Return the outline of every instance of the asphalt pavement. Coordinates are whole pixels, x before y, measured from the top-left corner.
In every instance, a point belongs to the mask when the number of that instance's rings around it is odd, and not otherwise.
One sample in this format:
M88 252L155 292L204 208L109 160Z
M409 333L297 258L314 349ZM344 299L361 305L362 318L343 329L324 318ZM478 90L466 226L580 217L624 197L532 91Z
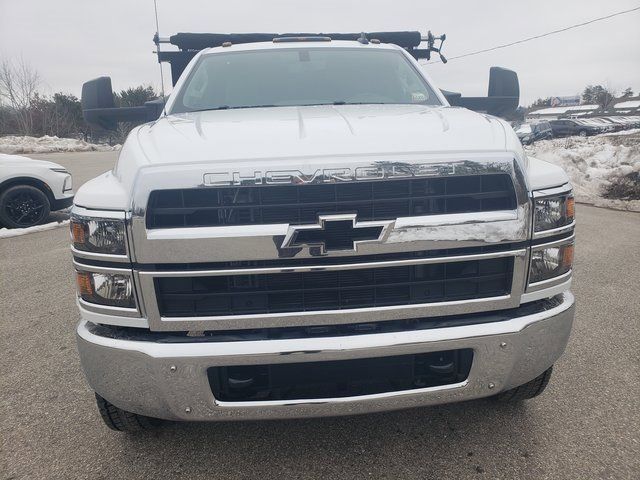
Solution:
M573 333L565 355L558 361L550 384L544 395L518 406L497 405L487 400L356 417L234 423L169 423L159 430L135 437L110 431L102 423L96 411L93 395L83 378L75 346L74 330L79 317L74 301L74 287L67 227L0 240L0 479L173 479L300 478L343 479L576 478L639 479L640 453L640 214L608 210L579 204L574 292L578 302ZM95 153L38 155L66 166L74 174L76 186L112 166L115 153Z

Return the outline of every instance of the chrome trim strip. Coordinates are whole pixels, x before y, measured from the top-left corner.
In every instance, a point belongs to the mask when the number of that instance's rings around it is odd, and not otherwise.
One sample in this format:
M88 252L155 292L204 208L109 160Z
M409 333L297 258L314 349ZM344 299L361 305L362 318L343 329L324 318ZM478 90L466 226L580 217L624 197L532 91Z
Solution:
M471 301L475 304L504 301L511 299L509 295L470 300L463 300L405 305L401 305L333 310L320 310L301 312L291 312L214 316L190 317L161 317L162 321L167 324L191 323L196 324L214 320L216 326L214 330L220 329L251 328L327 324L337 324L413 318L417 316L439 316L447 313L471 313L477 311L486 311L481 308L476 310L467 308ZM425 315L424 309L431 309L430 315ZM434 309L446 309L434 314ZM456 307L464 307L464 311Z
M546 197L555 196L564 194L572 192L572 187L570 183L566 183L560 186L539 190L534 190L532 193L532 197L535 199Z
M533 239L543 238L551 236L557 235L568 232L574 229L576 225L575 218L570 224L552 229L548 230L538 231L539 232L533 231Z
M532 251L537 251L545 248L557 246L566 244L575 243L575 234L571 235L571 236L561 239L546 243L537 245L531 247Z
M290 224L265 224L263 225L227 226L215 227L188 227L165 229L153 229L147 231L147 239L156 241L161 240L190 239L235 239L245 237L268 236L287 235ZM451 214L408 217L400 217L395 220L394 228L398 229L418 226L423 227L449 226L472 223L480 224L501 221L518 220L518 214L516 210L501 211Z
M529 284L526 290L527 293L535 292L541 290L546 289L565 282L567 279L571 279L572 275L572 270L570 270L563 274L556 277L533 283Z
M352 263L329 265L307 265L292 267L272 267L240 269L181 271L139 271L138 274L143 277L180 277L187 276L191 277L206 276L243 275L286 273L349 270L371 268L380 268L411 265L445 263L508 257L520 257L526 255L526 248L501 252L443 257L430 257L399 260L392 260L376 262Z
M130 262L129 258L125 255L106 254L91 252L84 251L76 249L72 243L70 247L72 253L74 257L85 259L89 259L106 261L122 263L126 263ZM128 246L125 246L126 250L128 250Z
M73 259L73 264L75 268L81 270L90 272L105 273L116 273L126 275L132 275L132 269L130 268L110 267L90 265L84 264L77 261Z
M357 396L309 399L287 400L261 401L233 402L214 400L215 405L222 408L237 408L241 409L246 408L276 407L280 406L284 407L294 405L348 404L349 403L373 400L382 400L411 395L423 394L427 394L464 388L469 384L468 380L452 384L409 390L404 390Z
M572 278L570 275L565 281L556 285L551 286L547 286L533 291L529 291L523 294L521 298L521 304L523 304L531 302L545 298L549 298L551 297L569 290L571 286L572 282Z
M74 204L71 211L72 216L73 214L81 216L90 217L112 219L125 220L125 211L101 210L96 210L90 209Z
M137 309L132 309L123 307L119 307L97 304L91 303L84 300L77 295L76 298L79 308L96 313L101 313L106 315L109 319L108 324L113 324L111 320L118 316L127 317L141 317Z
M80 311L82 321L98 324L139 328L149 328L148 322L146 318L137 316L121 316L111 313L105 313L95 312L86 308L85 309L76 296L76 303Z

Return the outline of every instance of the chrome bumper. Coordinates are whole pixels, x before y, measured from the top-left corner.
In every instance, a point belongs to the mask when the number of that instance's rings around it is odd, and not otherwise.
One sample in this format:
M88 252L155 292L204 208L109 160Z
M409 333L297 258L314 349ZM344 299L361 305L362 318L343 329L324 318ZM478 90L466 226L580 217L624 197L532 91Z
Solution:
M90 386L99 394L118 407L140 414L172 420L234 420L346 415L414 407L461 401L489 396L522 384L536 377L554 363L564 351L569 337L574 315L574 296L569 292L564 292L561 303L545 311L498 322L404 332L317 338L223 342L167 343L113 339L93 334L84 319L77 328L78 347L83 367ZM456 384L421 389L345 398L295 400L291 401L221 402L214 398L207 377L207 369L213 366L288 363L365 358L458 349L469 348L474 350L473 364L467 380Z

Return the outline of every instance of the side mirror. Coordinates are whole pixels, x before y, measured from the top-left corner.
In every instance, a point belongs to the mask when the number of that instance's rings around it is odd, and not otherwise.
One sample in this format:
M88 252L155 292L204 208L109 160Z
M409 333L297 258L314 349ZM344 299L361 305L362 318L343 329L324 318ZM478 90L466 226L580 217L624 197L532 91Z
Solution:
M518 107L519 101L519 83L517 74L513 71L499 67L491 67L490 71L488 93L488 97L466 97L462 96L458 93L441 90L451 105L464 107L475 111L484 112L498 116L505 116L512 115Z
M487 112L493 115L504 115L513 112L518 108L520 91L517 73L513 71L499 67L491 67L490 74L488 92L488 98L499 99L499 103L495 103Z
M165 104L163 98L147 102L144 106L134 107L116 107L114 100L110 77L99 77L83 84L81 102L84 120L94 128L109 130L116 130L118 122L147 122L157 120L162 113Z

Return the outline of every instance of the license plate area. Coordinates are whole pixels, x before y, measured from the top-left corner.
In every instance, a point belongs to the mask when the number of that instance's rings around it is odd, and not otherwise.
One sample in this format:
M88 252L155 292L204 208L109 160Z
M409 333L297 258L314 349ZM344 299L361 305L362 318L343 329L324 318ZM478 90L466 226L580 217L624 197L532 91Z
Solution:
M473 349L453 350L407 355L333 361L215 367L208 368L208 376L213 395L217 400L227 402L242 402L315 399L322 398L341 398L420 389L459 383L467 379L473 359Z

